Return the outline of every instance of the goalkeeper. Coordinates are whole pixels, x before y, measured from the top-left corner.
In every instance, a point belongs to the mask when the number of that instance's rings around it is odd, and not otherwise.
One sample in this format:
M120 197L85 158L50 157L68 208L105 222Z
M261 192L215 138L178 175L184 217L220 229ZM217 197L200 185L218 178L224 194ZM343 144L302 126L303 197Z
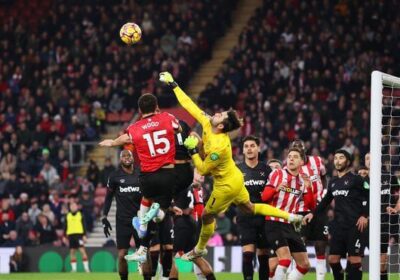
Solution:
M203 129L202 138L205 155L204 161L200 156L197 147L199 141L197 137L189 136L184 143L192 157L195 167L201 175L209 175L213 176L214 182L213 190L205 207L202 217L202 226L198 242L194 249L182 256L182 259L190 260L207 255L206 244L214 232L216 215L227 210L232 203L236 204L243 213L277 217L285 219L295 224L301 223L302 216L288 213L266 204L254 204L250 202L249 194L244 185L244 179L242 173L236 166L232 156L232 151L230 139L228 133L241 127L241 122L235 110L225 111L221 113L217 113L212 116L206 115L182 90L173 79L170 73L163 71L160 75L160 81L170 86L173 90L180 104L201 124Z

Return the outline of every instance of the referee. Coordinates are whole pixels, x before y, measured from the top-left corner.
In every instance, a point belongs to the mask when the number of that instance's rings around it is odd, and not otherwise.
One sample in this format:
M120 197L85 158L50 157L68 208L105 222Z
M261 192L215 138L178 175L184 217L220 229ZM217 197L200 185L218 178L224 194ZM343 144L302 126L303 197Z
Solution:
M237 222L242 248L242 268L244 280L253 280L254 267L253 262L254 261L256 250L259 263L259 280L267 280L269 273L267 244L264 227L265 221L265 216L252 216L246 215L239 211L237 218ZM240 163L238 167L244 175L244 183L250 195L251 202L256 203L262 202L261 195L269 176L271 172L271 168L264 163L259 161L259 146L260 142L258 138L250 135L245 137L243 140L243 146L244 162Z
M127 263L124 257L127 253L130 246L131 237L133 237L137 248L139 244L139 239L136 232L132 226L132 218L137 215L140 206L141 196L139 181L139 174L138 170L134 169L134 162L132 153L128 150L122 150L120 154L120 167L109 175L107 186L107 193L104 204L102 221L105 237L110 236L111 225L107 218L112 202L114 196L115 196L117 209L116 214L116 239L118 251L118 263L120 279L123 280L128 280L128 268Z

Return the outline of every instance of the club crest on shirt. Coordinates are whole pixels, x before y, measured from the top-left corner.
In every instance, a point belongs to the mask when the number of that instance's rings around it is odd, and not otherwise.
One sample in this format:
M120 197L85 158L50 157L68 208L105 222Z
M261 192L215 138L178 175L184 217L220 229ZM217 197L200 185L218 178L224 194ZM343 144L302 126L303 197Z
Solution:
M120 183L125 183L125 179L120 179Z

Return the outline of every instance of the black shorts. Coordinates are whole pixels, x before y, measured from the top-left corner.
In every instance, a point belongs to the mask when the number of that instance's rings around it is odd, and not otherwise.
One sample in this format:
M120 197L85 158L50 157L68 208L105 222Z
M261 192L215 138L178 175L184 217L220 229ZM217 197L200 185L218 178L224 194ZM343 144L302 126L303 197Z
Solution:
M187 215L181 215L183 216L178 216L174 218L174 244L173 242L175 252L179 252L183 251L185 254L191 250L195 247L197 239L197 227L196 223L192 217Z
M129 249L130 247L130 241L133 236L133 240L134 239L136 247L138 248L140 244L140 240L135 229L133 227L131 221L117 220L116 221L116 237L117 249Z
M164 218L160 223L157 223L153 229L150 229L155 231L152 232L153 236L150 242L150 246L154 246L159 244L162 245L173 245L174 235L173 223L171 215L167 213Z
M355 226L353 228L345 229L335 228L331 233L331 238L329 243L330 251L329 255L339 255L343 257L347 256L363 256L364 251L365 247L365 234L361 233Z
M176 184L175 184L173 192L174 198L179 195L180 192L184 191L193 183L193 179L194 173L191 163L185 163L181 164L175 164L175 168L174 168L176 176Z
M301 235L307 240L305 241L328 241L329 230L328 223L328 219L327 215L324 211L323 213L315 214L311 222L306 225L302 227ZM302 214L306 214L308 213L304 213Z
M257 248L263 249L268 247L267 239L265 233L265 217L261 216L238 216L237 219L238 232L240 237L241 245L242 246L250 244L255 244Z
M141 185L141 190L144 198L150 199L160 204L161 208L165 209L169 207L171 203L172 197L172 192L176 182L176 177L175 172L173 168L161 168L154 172L150 172L146 173L142 172L139 177Z
M275 251L282 247L288 246L292 253L299 252L307 252L304 242L301 237L300 233L296 232L293 225L276 221L265 221L265 233L267 237L267 241L271 248Z
M84 246L83 238L83 234L70 234L72 235L68 235L69 243L69 248L72 249L77 249Z

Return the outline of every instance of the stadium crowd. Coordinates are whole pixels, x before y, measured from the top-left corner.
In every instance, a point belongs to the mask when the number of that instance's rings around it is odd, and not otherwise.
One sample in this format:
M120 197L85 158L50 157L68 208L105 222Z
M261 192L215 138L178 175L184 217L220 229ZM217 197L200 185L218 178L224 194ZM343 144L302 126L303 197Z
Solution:
M137 100L142 92L156 92L162 106L172 106L176 101L168 95L163 95L161 88L156 83L158 72L164 69L173 69L174 74L184 85L201 62L210 58L212 45L217 37L222 35L230 22L230 16L236 1L219 0L208 3L189 1L114 1L112 7L109 3L86 1L54 1L50 9L36 12L37 25L32 24L32 19L7 16L7 8L21 4L18 0L6 6L0 6L2 21L0 32L0 186L1 203L0 224L0 246L31 245L51 243L58 246L62 245L64 217L67 211L67 202L73 200L80 203L89 232L93 226L94 215L98 210L93 197L94 189L105 185L107 177L114 167L108 162L102 172L92 160L85 178L76 177L76 171L70 165L69 143L77 141L95 141L101 132L105 132L107 123L130 121L137 108ZM141 23L144 38L135 48L123 46L117 35L119 28L128 20Z
M220 0L205 3L197 1L152 1L122 2L108 9L103 3L96 6L78 1L55 1L53 11L41 20L35 31L11 19L0 27L0 192L1 196L0 246L31 245L50 243L61 246L63 233L63 216L67 210L67 198L78 201L87 217L86 221L93 221L94 204L92 191L100 185L104 185L106 176L114 169L109 163L102 172L92 161L88 178L77 178L69 166L68 143L81 140L96 140L99 134L104 131L109 113L135 112L138 97L144 92L156 93L162 107L174 105L176 101L172 95L166 94L156 82L160 71L169 69L183 87L199 64L210 57L213 41L222 34L230 21L230 13L235 5ZM280 2L265 0L263 7L259 9L240 36L240 40L221 70L200 97L202 105L212 111L230 107L238 108L246 118L242 135L258 134L262 142L262 159L283 158L284 148L297 137L305 140L312 154L325 157L328 170L332 171L332 150L343 147L355 156L354 166L358 167L369 148L369 75L373 66L389 73L400 72L399 37L400 19L396 16L395 1L363 1L363 5L344 1L292 1ZM217 218L217 233L209 244L220 245L239 244L234 211L230 210ZM140 23L144 34L142 42L134 48L123 47L116 36L119 27L128 19ZM235 156L241 160L240 150L237 144Z
M332 152L342 146L355 156L355 167L359 166L361 160L369 149L369 123L370 73L374 70L380 69L388 73L399 73L400 57L396 50L399 46L399 33L400 21L395 12L396 1L358 1L273 1L265 0L263 5L250 20L246 28L240 35L239 42L223 65L220 71L201 94L200 99L203 106L211 111L232 107L241 111L245 118L244 135L256 133L263 141L262 148L263 152L262 159L283 158L283 151L293 139L300 138L305 140L312 154L321 156L332 162ZM328 165L329 170L334 169ZM238 149L236 155L240 154Z

